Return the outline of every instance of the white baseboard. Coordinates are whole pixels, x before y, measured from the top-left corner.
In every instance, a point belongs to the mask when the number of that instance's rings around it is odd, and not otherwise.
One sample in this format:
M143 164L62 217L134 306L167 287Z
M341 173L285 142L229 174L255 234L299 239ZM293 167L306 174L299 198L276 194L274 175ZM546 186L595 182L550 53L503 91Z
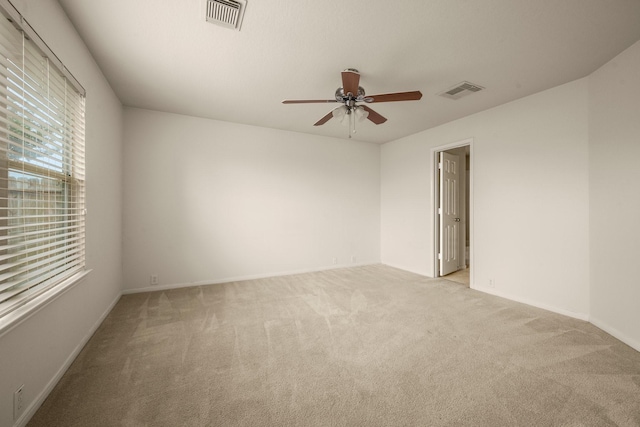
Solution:
M269 278L283 276L288 276L298 274L310 273L345 268L373 265L379 264L379 262L367 262L363 263L339 264L322 267L307 269L296 270L264 274L240 276L230 277L221 279L184 283L179 283L160 285L148 286L140 288L126 289L122 290L123 295L139 293L160 291L183 288L211 285L234 282Z
M588 322L589 318L588 314L584 313L575 312L567 310L541 303L525 298L515 297L512 295L498 291L494 288L484 287L474 287L472 289L521 303L570 317Z
M596 318L590 317L589 322L600 329L619 340L628 345L634 349L640 352L640 342L627 336L627 335L614 328L610 326L606 323Z
M401 270L419 275L425 277L430 278L434 278L434 277L427 274L425 272L421 272L414 269L409 268L399 265L391 263L383 262L382 263L382 264L387 266Z
M25 427L29 421L33 416L69 368L80 352L107 316L115 306L122 295L118 295L94 324L88 332L78 344L63 364L41 392L36 397L29 406L25 410L21 417L15 422L14 427Z

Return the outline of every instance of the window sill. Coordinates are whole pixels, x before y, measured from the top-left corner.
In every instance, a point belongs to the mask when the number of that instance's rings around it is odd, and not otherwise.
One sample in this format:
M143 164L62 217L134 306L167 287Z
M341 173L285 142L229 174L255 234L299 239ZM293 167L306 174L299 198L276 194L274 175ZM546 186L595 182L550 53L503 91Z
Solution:
M83 281L92 270L84 270L74 275L63 282L55 286L30 300L23 305L8 313L0 318L0 338L14 328L35 314L68 291Z

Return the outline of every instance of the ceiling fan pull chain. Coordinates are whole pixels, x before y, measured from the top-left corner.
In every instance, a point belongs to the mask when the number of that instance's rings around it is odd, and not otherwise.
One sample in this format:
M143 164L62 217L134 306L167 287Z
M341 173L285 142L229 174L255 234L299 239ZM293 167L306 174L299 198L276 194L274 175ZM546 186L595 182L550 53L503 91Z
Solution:
M353 108L352 110L351 108L349 116L350 122L350 127L349 138L350 138L353 136L351 135L356 133L355 124L355 116Z

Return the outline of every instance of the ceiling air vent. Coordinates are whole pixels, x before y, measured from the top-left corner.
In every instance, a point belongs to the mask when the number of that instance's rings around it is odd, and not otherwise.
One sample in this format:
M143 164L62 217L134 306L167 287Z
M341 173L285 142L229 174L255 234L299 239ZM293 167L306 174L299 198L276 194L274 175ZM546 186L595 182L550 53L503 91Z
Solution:
M246 0L207 0L207 4L206 21L228 28L240 30L240 28L246 5Z
M477 92L484 89L484 87L465 81L439 94L441 96L451 99L456 100L461 98L472 93Z

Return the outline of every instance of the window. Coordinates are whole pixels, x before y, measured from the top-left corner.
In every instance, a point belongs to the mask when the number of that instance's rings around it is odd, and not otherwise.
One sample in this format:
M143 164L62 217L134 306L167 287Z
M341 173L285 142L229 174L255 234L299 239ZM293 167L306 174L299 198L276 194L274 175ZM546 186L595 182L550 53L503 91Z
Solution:
M85 256L84 179L84 91L28 24L16 11L8 0L0 0L0 145L0 317L12 311L47 290L68 280L84 270Z

